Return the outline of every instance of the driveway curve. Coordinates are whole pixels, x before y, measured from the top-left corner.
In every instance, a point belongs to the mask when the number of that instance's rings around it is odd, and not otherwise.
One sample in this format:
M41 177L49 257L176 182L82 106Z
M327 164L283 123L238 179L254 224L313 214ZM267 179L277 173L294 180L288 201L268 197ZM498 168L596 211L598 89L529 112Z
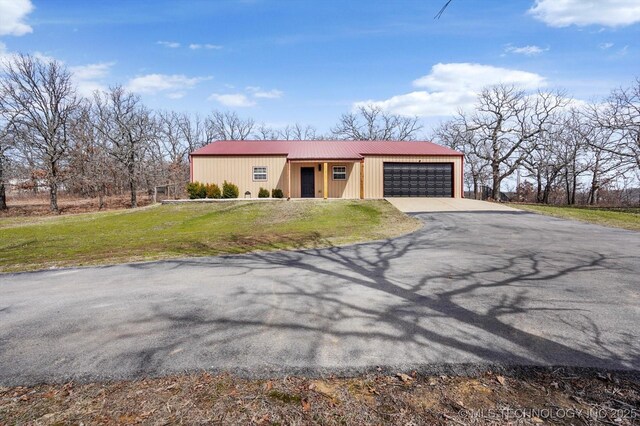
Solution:
M301 251L288 251L0 275L0 384L9 385L54 381L129 378L204 369L254 375L350 373L380 366L398 369L485 365L512 366L567 366L640 371L640 233L603 227L520 212L418 213L425 226L420 231L395 239L346 247Z

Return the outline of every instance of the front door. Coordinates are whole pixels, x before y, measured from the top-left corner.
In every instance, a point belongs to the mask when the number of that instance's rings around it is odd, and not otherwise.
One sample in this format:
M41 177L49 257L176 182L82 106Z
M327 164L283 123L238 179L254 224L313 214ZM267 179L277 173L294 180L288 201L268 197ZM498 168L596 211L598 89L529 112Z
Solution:
M311 198L315 197L315 167L303 167L300 169L301 177L301 198Z

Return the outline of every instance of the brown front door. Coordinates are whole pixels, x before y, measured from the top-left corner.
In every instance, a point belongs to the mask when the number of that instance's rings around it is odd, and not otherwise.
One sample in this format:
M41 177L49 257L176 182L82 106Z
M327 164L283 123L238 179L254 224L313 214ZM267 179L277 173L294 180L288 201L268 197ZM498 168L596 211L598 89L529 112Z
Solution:
M301 198L315 198L315 167L303 167L300 169L301 177Z

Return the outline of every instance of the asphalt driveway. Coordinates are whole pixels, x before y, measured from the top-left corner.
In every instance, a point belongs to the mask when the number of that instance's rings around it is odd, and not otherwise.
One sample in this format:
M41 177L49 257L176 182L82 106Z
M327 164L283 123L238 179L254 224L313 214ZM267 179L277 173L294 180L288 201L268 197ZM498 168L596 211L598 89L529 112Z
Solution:
M463 213L427 213L418 215L424 222L424 229L397 239L348 247L297 252L285 252L0 275L0 385L76 379L123 378L172 373L198 369L225 370L249 375L349 373L381 366L427 370L492 365L555 365L640 370L640 233L596 226L520 212L471 212Z

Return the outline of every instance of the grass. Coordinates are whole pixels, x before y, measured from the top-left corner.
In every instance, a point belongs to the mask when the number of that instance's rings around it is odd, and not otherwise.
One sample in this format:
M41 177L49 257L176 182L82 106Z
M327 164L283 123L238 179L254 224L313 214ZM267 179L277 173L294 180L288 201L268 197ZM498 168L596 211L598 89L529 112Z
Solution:
M513 204L513 207L538 213L556 217L577 220L590 223L632 230L640 231L640 208L612 208L596 207L574 206L553 206L545 205Z
M256 250L273 250L331 246L391 237L415 230L419 222L401 213L385 201L363 201L338 200L328 202L306 201L276 202L231 202L204 204L157 205L134 210L126 210L51 217L22 217L0 218L0 272L23 271L55 267L89 265L181 257L244 253Z
M622 426L636 424L640 415L640 383L636 378L592 373L581 377L557 367L553 372L534 372L524 375L501 375L488 371L473 377L428 376L410 372L406 375L369 374L348 378L318 378L290 377L267 380L244 379L227 374L217 375L202 373L127 381L92 383L45 384L29 387L0 387L0 424L41 424L45 425L88 424L116 425L127 424L223 424L280 425L299 424L342 425L402 425L417 424L438 425L527 424L609 424Z

